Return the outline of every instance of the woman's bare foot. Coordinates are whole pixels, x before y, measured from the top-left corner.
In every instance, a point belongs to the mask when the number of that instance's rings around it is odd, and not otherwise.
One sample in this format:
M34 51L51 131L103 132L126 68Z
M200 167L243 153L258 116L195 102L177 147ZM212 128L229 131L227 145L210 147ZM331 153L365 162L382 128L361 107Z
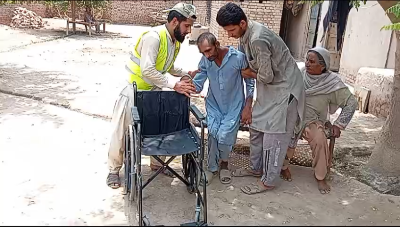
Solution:
M280 175L283 180L291 182L292 181L291 174L289 168L285 169L287 170L281 170L281 171Z
M330 193L331 189L329 185L327 184L325 180L317 180L318 186L318 188L321 194L326 194Z

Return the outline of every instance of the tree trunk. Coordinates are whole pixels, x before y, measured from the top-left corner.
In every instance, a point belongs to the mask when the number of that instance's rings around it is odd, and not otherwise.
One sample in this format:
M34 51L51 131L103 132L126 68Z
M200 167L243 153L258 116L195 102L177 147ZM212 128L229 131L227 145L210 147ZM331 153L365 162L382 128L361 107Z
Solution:
M396 32L396 41L397 41L395 57L395 68L393 82L393 86L390 110L389 109L389 114L384 125L379 139L372 154L368 163L368 167L377 172L385 176L400 177L400 38L400 32Z

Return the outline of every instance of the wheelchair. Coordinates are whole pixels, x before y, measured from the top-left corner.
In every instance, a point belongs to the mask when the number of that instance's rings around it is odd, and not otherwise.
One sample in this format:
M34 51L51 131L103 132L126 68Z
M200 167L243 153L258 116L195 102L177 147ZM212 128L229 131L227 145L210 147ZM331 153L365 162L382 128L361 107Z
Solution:
M150 221L148 217L143 214L143 204L142 191L162 172L167 169L186 185L188 192L196 195L196 199L194 213L194 222L181 224L181 226L207 226L207 203L206 184L203 185L201 194L199 187L201 178L205 183L206 175L203 169L204 153L204 130L205 118L195 105L190 105L190 99L187 97L174 91L138 91L136 83L132 83L134 95L132 113L132 121L125 134L125 156L124 161L125 169L124 186L123 190L125 207L125 213L128 218L129 225L150 226ZM163 165L144 182L141 167L141 155L153 157ZM168 166L177 156L182 156L182 176ZM200 137L193 124L189 123L189 116L190 112L194 115L201 127ZM170 156L170 158L164 162L157 156Z

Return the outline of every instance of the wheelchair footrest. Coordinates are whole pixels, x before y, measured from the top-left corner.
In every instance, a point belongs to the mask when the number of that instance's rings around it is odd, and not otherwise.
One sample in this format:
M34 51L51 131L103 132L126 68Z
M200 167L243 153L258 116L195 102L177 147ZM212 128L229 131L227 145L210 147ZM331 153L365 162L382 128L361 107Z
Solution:
M207 223L201 222L189 222L191 223L186 223L179 225L182 226L208 226Z

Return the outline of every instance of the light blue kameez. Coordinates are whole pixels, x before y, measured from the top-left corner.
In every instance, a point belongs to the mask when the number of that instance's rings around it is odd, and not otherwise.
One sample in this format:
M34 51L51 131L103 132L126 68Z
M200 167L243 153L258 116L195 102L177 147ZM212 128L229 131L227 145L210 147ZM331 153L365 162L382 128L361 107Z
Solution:
M236 141L238 131L240 123L241 113L245 104L245 98L253 96L255 79L243 79L241 73L241 69L246 69L248 65L244 54L233 47L229 47L229 51L225 56L220 67L203 56L199 64L200 72L196 74L193 80L198 92L202 91L205 82L208 78L209 84L208 93L206 99L206 105L208 132L209 136L208 141L209 146L208 149L208 167L209 171L214 172L218 170L219 160L228 160L229 155ZM246 95L244 91L244 81L246 84Z

